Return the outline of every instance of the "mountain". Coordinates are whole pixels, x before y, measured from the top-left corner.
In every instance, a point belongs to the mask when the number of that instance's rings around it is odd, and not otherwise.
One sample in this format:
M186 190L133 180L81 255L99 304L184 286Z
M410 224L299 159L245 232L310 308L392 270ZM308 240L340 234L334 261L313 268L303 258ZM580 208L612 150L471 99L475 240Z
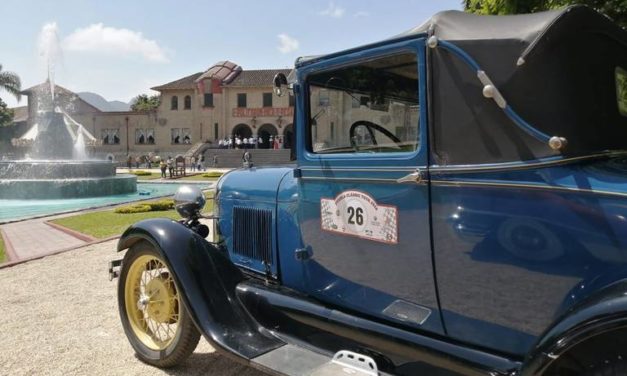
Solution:
M81 92L77 94L80 98L88 103L104 112L121 111L130 111L130 104L120 101L108 101L103 97L98 94L90 92Z

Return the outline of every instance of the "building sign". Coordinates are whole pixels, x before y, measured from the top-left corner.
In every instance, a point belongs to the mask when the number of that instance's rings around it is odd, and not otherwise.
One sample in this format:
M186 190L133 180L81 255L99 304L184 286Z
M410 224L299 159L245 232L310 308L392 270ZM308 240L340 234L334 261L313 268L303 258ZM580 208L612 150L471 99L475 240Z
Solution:
M268 107L266 108L234 108L232 112L232 117L268 117L289 116L293 116L294 107L280 108Z

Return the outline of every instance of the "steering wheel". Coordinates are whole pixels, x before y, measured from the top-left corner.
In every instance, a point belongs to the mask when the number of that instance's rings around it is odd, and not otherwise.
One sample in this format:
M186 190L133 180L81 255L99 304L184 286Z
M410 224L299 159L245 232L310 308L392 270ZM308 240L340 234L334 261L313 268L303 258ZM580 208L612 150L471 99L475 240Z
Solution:
M355 138L355 129L359 126L365 126L369 132L373 145L377 145L377 141L373 129L383 134L391 140L399 147L402 141L397 137L389 131L381 126L372 122L364 120L360 120L353 123L350 128L349 133L349 138L352 143Z

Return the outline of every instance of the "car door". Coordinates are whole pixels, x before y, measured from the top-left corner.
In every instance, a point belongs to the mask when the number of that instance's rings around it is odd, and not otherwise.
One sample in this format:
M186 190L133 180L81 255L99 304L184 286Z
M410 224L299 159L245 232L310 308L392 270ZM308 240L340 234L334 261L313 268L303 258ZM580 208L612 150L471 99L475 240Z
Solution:
M357 52L316 63L301 69L299 75L303 96L305 132L298 137L299 148L298 163L299 218L306 255L302 270L302 276L307 293L328 303L380 320L436 332L443 332L438 309L433 271L429 218L429 200L425 92L424 40L418 39Z

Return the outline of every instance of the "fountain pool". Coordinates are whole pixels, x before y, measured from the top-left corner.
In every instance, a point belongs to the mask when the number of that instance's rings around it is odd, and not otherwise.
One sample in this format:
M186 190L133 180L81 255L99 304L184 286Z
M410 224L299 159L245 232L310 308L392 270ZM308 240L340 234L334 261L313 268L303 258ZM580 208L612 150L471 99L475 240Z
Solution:
M0 199L0 224L25 219L81 210L118 204L173 195L182 184L173 184L143 183L139 182L137 185L137 192L109 196L68 199L42 199L38 200L16 199ZM208 189L212 185L209 183L200 184L200 189Z

